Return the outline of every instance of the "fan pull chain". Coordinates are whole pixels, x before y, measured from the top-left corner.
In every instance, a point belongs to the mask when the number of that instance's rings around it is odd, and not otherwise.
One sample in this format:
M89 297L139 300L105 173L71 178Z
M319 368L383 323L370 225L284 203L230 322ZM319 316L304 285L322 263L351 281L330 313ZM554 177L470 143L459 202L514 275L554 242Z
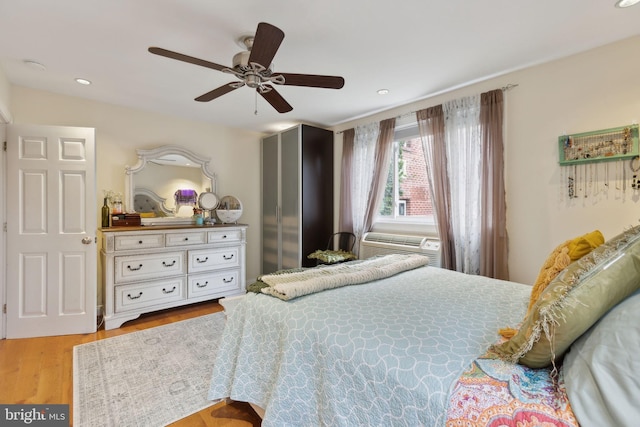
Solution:
M254 93L255 107L254 111L254 115L258 116L257 103L257 90L255 90Z

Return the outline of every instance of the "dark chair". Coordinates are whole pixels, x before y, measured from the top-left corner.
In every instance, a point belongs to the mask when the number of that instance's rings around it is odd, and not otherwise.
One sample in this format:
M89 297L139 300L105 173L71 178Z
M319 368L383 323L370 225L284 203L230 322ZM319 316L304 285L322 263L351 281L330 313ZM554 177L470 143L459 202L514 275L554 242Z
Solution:
M333 264L357 259L353 251L355 245L356 235L350 232L336 232L329 239L325 250L317 250L308 256L309 259L316 259L318 265L323 264Z
M337 232L332 235L329 239L327 245L326 250L333 250L338 249L347 252L352 252L355 245L356 235L350 232Z

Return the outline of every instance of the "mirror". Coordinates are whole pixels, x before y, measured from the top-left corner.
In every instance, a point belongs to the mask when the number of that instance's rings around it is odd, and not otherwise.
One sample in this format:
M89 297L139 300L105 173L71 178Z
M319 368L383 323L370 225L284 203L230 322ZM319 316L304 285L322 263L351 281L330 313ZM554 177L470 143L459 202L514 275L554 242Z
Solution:
M137 165L130 167L126 166L125 207L128 212L140 212L144 224L169 222L173 223L180 222L191 223L193 214L193 209L199 195L204 192L216 192L216 185L215 174L209 170L209 159L177 146L164 146L149 150L137 150L138 160Z

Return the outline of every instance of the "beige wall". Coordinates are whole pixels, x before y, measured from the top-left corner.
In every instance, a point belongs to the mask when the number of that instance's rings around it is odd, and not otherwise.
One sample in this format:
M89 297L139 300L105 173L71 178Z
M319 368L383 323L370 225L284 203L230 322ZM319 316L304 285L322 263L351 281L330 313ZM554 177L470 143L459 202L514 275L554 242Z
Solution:
M640 73L640 36L567 58L517 71L356 121L342 124L333 129L338 131L360 124L413 111L463 96L498 88L510 83L520 85L506 93L506 178L511 280L532 284L546 255L561 241L598 228L609 238L631 225L636 225L640 216L640 194L635 194L628 188L624 195L610 191L607 197L568 201L560 195L565 186L560 180L560 168L558 164L557 137L564 133L575 133L626 125L640 120L640 85L636 82ZM250 225L248 233L248 281L258 275L260 268L260 134L191 121L12 86L10 110L16 123L86 126L96 128L98 161L97 187L99 196L103 189L124 190L124 165L136 163L135 149L168 144L179 144L212 158L212 168L219 175L219 195L232 194L243 200L244 214L241 221ZM339 189L341 138L340 133L336 137L336 189ZM242 174L238 173L238 165L242 165Z
M247 281L259 275L260 263L260 134L258 133L197 122L71 97L64 96L12 85L10 109L15 123L69 126L92 127L96 129L97 179L97 205L102 206L103 189L124 192L126 165L133 165L137 162L136 148L148 149L167 144L183 146L197 153L211 158L210 169L218 175L218 196L234 195L243 202L243 215L239 221L249 225L247 233Z
M510 83L520 85L506 92L506 131L505 146L508 230L510 241L509 263L512 280L533 284L541 265L552 248L568 239L599 228L608 239L619 233L626 227L637 224L640 217L640 192L633 193L628 184L626 193L611 190L605 196L569 200L562 196L567 187L561 180L561 170L558 164L557 136L567 133L578 133L638 123L640 119L640 35L632 38L570 57L521 70L356 121L336 126L334 130L343 130L356 125L394 116L439 104L445 101L502 87ZM336 135L337 152L341 151L341 135Z

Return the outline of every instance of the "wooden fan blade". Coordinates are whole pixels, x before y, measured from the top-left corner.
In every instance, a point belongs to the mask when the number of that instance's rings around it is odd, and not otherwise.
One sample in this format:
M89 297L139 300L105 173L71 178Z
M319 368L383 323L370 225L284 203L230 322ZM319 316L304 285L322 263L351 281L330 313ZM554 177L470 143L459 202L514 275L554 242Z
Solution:
M292 111L293 107L270 85L265 85L265 87L270 87L271 90L264 92L258 91L263 98L270 104L280 113L284 113Z
M200 102L207 102L212 100L223 95L232 91L244 85L238 85L238 82L232 82L225 85L219 87L194 99Z
M268 69L284 37L283 31L273 25L266 23L259 23L256 32L248 61L250 63L257 63Z
M151 53L161 56L185 62L213 69L220 71L229 67L186 55L180 53L157 47L151 47L147 49Z
M285 80L284 85L302 86L323 88L338 89L342 88L344 85L344 78L337 76L314 75L308 74L282 73L276 73L273 75L282 75Z

